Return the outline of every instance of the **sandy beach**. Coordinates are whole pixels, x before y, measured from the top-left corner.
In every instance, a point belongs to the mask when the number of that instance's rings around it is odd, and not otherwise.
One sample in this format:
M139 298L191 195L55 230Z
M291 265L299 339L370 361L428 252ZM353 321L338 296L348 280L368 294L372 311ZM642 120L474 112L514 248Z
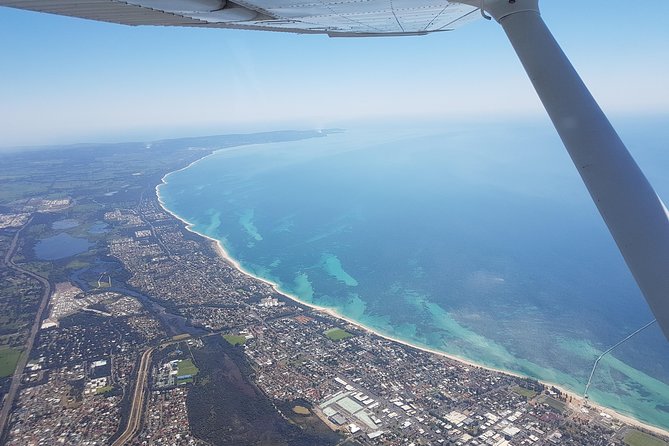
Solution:
M158 201L163 210L182 222L187 230L210 241L221 258L243 274L268 285L277 293L299 304L343 321L359 329L396 343L428 353L447 358L465 365L522 378L537 379L514 372L477 363L467 359L438 350L414 344L377 331L343 315L330 308L302 301L296 296L281 290L276 283L254 274L247 270L235 259L231 257L220 241L209 236L198 232L193 229L193 224L184 219L167 208L160 195L159 190L160 185L156 185L155 191ZM536 380L547 386L557 388L561 392L571 398L571 402L567 401L566 404L573 410L579 412L584 408L591 412L605 414L615 420L664 436L669 436L669 431L643 422L628 415L622 414L608 407L599 404L589 399L586 401L583 396L565 388L559 384L540 380ZM183 170L207 157L204 157L177 171ZM162 177L161 184L166 184L166 178L171 172Z

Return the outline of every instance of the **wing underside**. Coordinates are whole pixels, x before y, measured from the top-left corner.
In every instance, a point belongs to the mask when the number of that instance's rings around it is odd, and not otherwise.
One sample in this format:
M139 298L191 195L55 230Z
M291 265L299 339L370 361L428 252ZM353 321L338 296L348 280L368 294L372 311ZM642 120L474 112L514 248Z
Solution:
M451 30L479 17L476 7L446 0L239 0L234 3L222 0L0 0L0 5L9 7L134 26L140 25L208 27L327 34L333 36L361 36L423 34Z

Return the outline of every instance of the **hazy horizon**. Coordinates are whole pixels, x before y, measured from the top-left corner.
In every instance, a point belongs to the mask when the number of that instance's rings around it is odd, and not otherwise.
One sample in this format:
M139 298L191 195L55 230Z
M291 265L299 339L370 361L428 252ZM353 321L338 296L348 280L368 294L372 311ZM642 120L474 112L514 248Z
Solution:
M228 30L157 27L130 27L0 7L0 58L4 61L0 79L0 147L55 144L122 139L158 139L219 129L230 131L294 127L318 128L362 120L469 119L514 116L546 116L540 103L499 25L481 19L457 30L420 37L362 39ZM669 114L669 91L665 87L669 63L666 53L669 31L663 22L669 11L667 2L645 2L632 9L623 0L582 2L572 0L541 3L544 18L607 114Z

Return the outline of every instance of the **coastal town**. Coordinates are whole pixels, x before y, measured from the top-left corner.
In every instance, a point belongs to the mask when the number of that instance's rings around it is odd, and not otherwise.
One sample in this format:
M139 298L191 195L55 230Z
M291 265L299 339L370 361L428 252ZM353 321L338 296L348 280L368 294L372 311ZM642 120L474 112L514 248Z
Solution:
M30 340L23 365L17 358L16 367L3 381L3 443L10 445L72 444L195 445L457 445L660 445L669 443L669 433L622 416L552 385L494 370L389 339L321 309L310 307L278 292L270 284L243 273L214 242L187 230L185 224L164 209L151 189L155 175L121 201L110 195L93 202L98 226L106 228L97 236L95 256L105 260L92 266L70 265L69 273L49 272L28 257L23 242L37 222L45 227L74 217L67 212L86 201L72 199L15 201L0 214L4 281L32 297L28 305L35 322L34 334L27 318L3 348L17 350ZM39 300L40 277L50 284L44 300Z

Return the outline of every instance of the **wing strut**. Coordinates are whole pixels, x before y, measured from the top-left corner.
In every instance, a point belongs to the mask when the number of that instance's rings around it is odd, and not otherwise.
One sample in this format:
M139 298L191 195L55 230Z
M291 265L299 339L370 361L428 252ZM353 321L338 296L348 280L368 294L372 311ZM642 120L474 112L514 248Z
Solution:
M669 213L550 32L540 15L537 0L486 0L485 8L502 26L526 71L598 209L667 339L669 339Z

